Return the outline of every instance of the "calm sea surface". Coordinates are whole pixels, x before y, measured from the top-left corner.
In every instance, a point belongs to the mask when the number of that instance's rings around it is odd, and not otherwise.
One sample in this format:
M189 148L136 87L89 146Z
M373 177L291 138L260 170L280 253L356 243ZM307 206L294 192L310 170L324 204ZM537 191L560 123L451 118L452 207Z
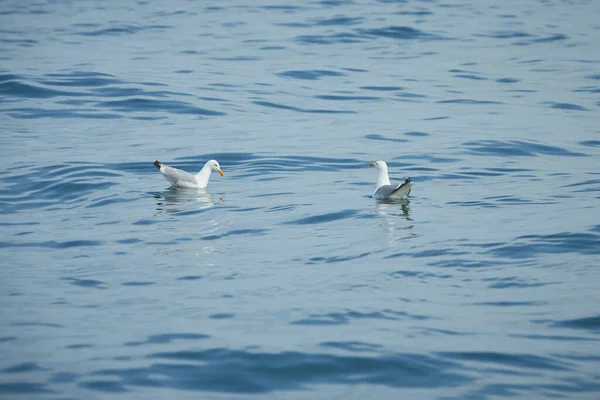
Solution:
M8 0L0 2L0 398L5 399L504 399L599 399L600 393L600 1L366 1L362 0L286 1L24 1ZM213 175L207 191L172 190L152 164L156 160L195 173L211 157L219 161L226 176ZM393 182L410 175L415 183L409 201L389 203L372 200L377 173L367 163L387 160Z

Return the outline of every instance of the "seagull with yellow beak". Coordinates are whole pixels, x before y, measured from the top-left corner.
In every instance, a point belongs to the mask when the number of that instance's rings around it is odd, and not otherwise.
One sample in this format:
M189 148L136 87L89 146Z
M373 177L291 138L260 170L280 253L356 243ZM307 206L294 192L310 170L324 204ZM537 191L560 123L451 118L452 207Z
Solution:
M215 160L208 160L198 174L194 175L182 170L177 169L162 163L157 160L154 164L164 178L171 183L171 186L183 188L206 188L212 171L216 170L222 177L224 174L220 167L219 163Z
M412 187L412 181L410 177L407 177L403 183L392 185L389 179L388 171L388 167L385 161L378 161L369 163L369 166L374 167L378 170L378 174L376 186L376 189L372 197L378 199L398 199L407 198L411 191Z

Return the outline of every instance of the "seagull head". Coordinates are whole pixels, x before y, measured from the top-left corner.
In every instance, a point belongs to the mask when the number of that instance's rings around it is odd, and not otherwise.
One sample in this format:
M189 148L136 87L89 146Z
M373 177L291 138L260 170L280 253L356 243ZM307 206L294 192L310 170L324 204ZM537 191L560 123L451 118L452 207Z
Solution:
M388 167L385 161L375 161L377 162L372 162L368 164L370 165L368 166L375 167L379 170L388 171Z
M224 176L224 174L220 167L219 163L215 160L209 160L207 163L210 165L211 169L216 171L222 176Z

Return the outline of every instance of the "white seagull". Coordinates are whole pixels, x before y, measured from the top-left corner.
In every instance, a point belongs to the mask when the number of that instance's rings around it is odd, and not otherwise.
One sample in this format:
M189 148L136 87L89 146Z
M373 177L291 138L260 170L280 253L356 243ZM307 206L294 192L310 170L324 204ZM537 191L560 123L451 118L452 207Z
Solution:
M410 177L407 177L403 183L398 185L392 185L389 179L387 163L383 161L369 162L369 166L377 168L378 174L376 186L376 189L372 197L377 199L398 198L407 198L411 191L412 187L412 181Z
M182 170L177 169L162 163L157 160L154 164L164 178L171 183L171 186L183 188L206 188L212 171L213 170L217 171L222 177L224 174L220 167L219 163L215 160L208 160L198 174L194 175Z

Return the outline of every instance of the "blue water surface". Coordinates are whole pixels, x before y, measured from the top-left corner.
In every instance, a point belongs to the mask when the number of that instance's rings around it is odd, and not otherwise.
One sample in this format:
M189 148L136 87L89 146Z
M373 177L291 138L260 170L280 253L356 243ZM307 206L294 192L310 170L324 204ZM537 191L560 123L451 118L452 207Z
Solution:
M600 1L365 1L361 0L285 1L23 1L7 0L0 3L0 229L0 398L5 399L501 399L598 399L600 395L600 117ZM218 160L226 176L213 175L206 191L172 189L152 165L155 160L195 173L211 158ZM409 200L378 202L369 197L375 189L376 173L367 163L385 159L394 182L410 176L415 183Z

